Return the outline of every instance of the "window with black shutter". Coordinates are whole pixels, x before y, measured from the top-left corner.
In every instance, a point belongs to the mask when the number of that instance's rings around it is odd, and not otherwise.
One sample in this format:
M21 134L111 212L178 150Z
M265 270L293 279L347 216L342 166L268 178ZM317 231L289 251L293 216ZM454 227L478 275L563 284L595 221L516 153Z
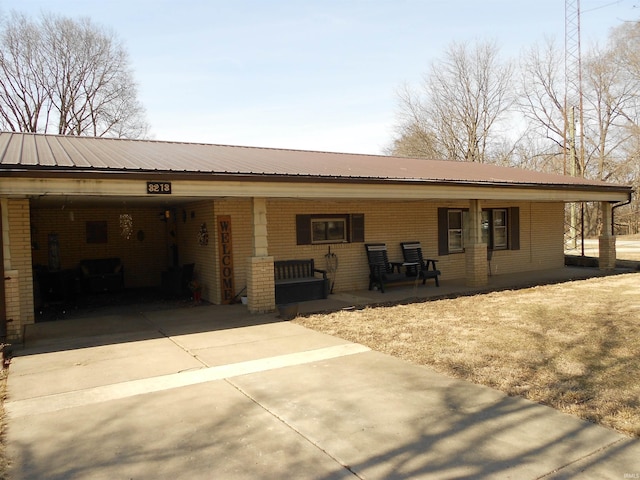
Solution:
M483 209L481 218L482 226L482 241L487 244L487 248L491 250L520 250L519 207L506 208ZM467 236L464 232L466 222L464 209L438 208L438 250L440 256L456 253L464 252L464 240Z
M298 245L348 243L364 242L364 214L298 214L296 217L296 237Z

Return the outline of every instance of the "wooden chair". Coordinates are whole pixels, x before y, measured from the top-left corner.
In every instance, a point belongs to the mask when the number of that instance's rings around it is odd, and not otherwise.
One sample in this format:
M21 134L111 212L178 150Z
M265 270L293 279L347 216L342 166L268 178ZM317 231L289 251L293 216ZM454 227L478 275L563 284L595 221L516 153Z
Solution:
M435 285L439 287L439 276L441 273L436 267L437 260L433 259L424 259L423 257L421 243L416 241L411 242L401 242L401 248L403 253L404 261L408 264L414 264L414 266L407 266L408 271L413 272L414 275L423 279L423 286L428 278L433 278L435 281Z
M365 244L368 259L369 271L369 290L373 289L375 285L379 286L381 292L384 293L384 289L386 284L401 282L407 282L408 278L406 273L401 273L400 269L403 264L402 262L389 262L388 257L386 244L382 243L377 243L373 244Z

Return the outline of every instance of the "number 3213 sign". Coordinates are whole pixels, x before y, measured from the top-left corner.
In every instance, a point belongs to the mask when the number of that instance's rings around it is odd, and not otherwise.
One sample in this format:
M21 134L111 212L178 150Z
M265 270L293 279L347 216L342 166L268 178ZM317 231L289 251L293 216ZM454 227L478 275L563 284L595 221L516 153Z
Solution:
M171 194L171 182L147 182L147 194Z

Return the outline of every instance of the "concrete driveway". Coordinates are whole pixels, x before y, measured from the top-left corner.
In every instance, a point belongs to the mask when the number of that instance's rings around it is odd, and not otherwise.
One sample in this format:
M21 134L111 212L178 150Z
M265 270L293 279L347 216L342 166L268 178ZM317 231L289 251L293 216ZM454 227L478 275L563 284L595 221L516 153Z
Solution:
M295 479L510 478L527 479L576 477L613 479L640 478L640 442L552 409L459 380L455 380L352 343L279 320L275 315L249 315L242 305L131 312L38 324L28 330L24 349L17 351L9 370L8 443L13 479Z

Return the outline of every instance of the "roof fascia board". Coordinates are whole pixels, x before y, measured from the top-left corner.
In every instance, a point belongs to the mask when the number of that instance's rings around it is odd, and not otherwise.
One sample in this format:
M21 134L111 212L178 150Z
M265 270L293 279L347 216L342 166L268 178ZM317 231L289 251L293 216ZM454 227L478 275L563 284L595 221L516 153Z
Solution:
M288 182L195 181L172 181L172 194L167 197L197 197L201 198L232 197L302 198L309 199L405 199L409 200L436 199L522 200L529 201L599 201L618 202L628 200L631 190L560 186L495 186L407 184L360 184ZM129 180L115 178L106 180L93 179L25 178L12 177L10 181L0 182L0 195L13 196L55 195L72 196L126 196L153 197L147 193L147 179Z

